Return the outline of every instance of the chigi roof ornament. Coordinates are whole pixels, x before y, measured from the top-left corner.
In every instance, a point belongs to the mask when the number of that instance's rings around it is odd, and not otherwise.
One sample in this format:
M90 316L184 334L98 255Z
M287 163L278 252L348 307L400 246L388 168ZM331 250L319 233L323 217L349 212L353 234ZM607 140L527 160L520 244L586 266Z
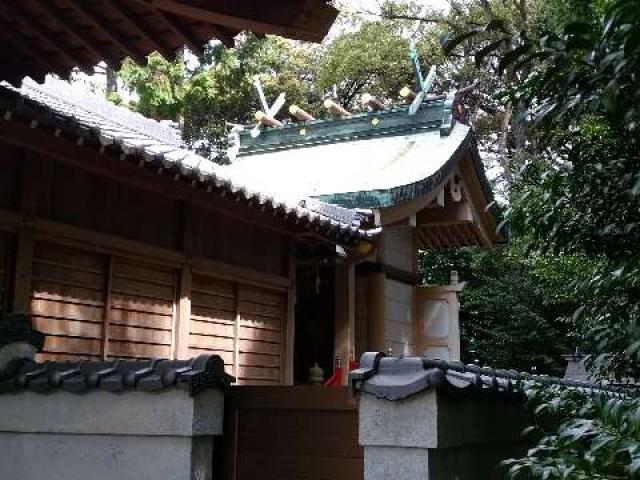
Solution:
M284 105L286 100L285 93L281 93L270 108L267 102L259 77L256 76L253 83L258 95L259 101L263 110L256 112L255 117L258 123L251 131L251 137L255 138L260 135L263 125L274 127L275 126L281 126L282 124L279 120L275 119L275 116Z
M422 71L416 46L414 42L412 42L410 48L410 58L415 70L416 78L416 84L418 92L410 106L408 111L408 115L413 115L417 112L431 87L435 79L436 73L436 66L432 65L426 78L423 77Z

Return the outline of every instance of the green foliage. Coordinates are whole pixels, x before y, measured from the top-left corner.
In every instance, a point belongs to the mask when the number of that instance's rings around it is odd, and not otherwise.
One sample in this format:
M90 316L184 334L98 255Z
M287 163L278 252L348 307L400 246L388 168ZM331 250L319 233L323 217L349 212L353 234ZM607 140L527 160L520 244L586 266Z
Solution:
M159 120L179 120L182 109L185 85L187 74L186 69L181 58L169 62L157 53L153 53L148 58L147 66L140 66L130 59L126 59L119 73L120 77L128 87L136 92L138 99L130 106L144 115Z
M341 34L328 46L324 59L319 66L317 74L318 85L321 90L330 91L335 84L339 103L349 109L360 108L355 103L357 95L367 92L382 98L396 98L399 90L405 85L414 85L413 69L408 59L409 42L400 35L400 31L393 22L377 22L364 22L357 30Z
M527 240L529 256L545 255L560 258L571 256L585 258L584 269L564 289L581 303L573 316L581 341L581 349L591 354L592 365L599 376L611 379L640 378L640 258L638 226L640 219L640 157L637 139L640 91L640 4L634 0L617 0L597 2L558 1L555 8L570 11L562 20L525 31L521 29L491 29L488 22L480 28L492 32L498 43L484 53L494 55L499 70L507 76L518 76L522 81L510 85L501 101L520 102L529 118L535 121L535 146L523 158L523 169L511 192L511 212L509 216L513 232ZM639 401L575 398L554 388L541 388L530 396L540 412L552 413L560 423L552 423L542 430L536 446L525 457L510 462L512 477L541 479L640 478ZM486 32L476 28L468 38L487 37ZM453 52L461 47L450 41Z
M640 479L640 398L615 398L602 393L590 395L586 393L560 386L549 386L531 385L526 390L529 405L537 415L537 424L526 431L527 435L538 438L537 445L528 451L525 457L502 462L509 468L509 476L513 479L583 480L592 479Z
M130 61L126 61L119 74L126 85L136 94L137 98L130 107L152 118L177 120L182 123L184 137L188 144L202 154L223 161L217 154L227 147L227 133L226 122L237 123L250 123L259 106L252 81L257 74L260 78L268 100L272 102L279 93L284 92L289 102L308 108L310 102L320 103L308 66L313 63L314 50L295 47L292 43L275 37L260 38L250 35L238 40L236 48L230 49L217 45L208 47L203 57L193 62L196 66L189 70L183 57L170 62L156 54L150 55L147 66L140 66Z

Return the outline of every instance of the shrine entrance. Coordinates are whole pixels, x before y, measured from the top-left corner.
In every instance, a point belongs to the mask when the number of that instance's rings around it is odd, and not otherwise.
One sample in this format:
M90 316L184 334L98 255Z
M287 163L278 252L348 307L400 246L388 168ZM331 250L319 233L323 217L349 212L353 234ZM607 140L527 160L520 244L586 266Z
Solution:
M298 266L297 275L295 320L295 339L293 364L295 385L304 385L312 383L310 368L317 364L321 371L316 369L317 378L315 382L328 379L333 374L334 362L335 306L335 270L333 266L324 265Z

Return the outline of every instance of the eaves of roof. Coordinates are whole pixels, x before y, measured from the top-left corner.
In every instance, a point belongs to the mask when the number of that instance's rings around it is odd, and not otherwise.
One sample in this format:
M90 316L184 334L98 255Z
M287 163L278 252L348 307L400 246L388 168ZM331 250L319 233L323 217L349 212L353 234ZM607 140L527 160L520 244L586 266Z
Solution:
M431 192L448 177L467 154L471 154L472 159L488 205L493 202L493 192L486 176L473 131L469 130L463 141L459 145L452 156L433 174L416 182L387 189L336 193L329 195L321 195L314 198L324 202L339 205L345 208L382 208L389 207L418 198Z
M372 240L373 234L362 229L355 225L342 223L336 219L297 205L292 205L277 201L273 197L249 190L227 178L220 172L217 165L183 146L177 132L172 133L171 127L133 113L92 96L76 101L69 101L68 96L59 95L27 80L21 89L16 89L7 84L0 84L0 109L5 120L11 119L14 115L43 128L48 128L56 135L65 135L93 146L103 152L108 152L162 174L187 183L197 188L244 203L248 208L258 210L292 225L292 231L312 232L336 243L350 245ZM53 86L62 89L69 88L64 81Z

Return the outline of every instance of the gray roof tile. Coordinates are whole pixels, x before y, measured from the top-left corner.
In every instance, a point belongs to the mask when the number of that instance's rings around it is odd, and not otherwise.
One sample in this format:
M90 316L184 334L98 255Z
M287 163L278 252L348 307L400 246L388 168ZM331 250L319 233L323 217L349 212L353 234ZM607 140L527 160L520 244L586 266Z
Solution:
M490 393L503 393L517 395L522 395L524 388L529 384L557 385L589 393L596 391L612 396L627 397L640 395L640 390L631 386L619 386L600 383L575 381L540 375L534 375L513 370L496 369L474 365L465 365L460 362L414 357L387 357L381 352L368 352L363 355L360 364L360 368L349 373L350 381L356 390L389 400L399 400L429 389L452 389L463 392L486 391Z
M167 122L159 122L113 104L101 97L84 91L64 81L48 79L42 86L26 78L21 88L17 89L6 83L0 83L0 108L21 114L30 119L51 124L55 128L96 140L101 146L118 148L125 156L138 156L149 163L158 162L161 167L173 171L191 181L195 180L214 185L219 189L236 195L257 207L265 207L277 212L284 218L298 218L304 226L307 218L317 224L321 233L329 234L339 243L348 243L371 238L371 234L360 228L358 224L344 223L340 219L325 215L320 211L312 211L300 206L299 202L287 202L247 189L236 181L227 169L189 150L182 140L179 130Z
M137 390L152 392L173 388L187 388L193 396L206 388L226 388L236 379L225 373L223 360L218 355L203 355L189 360L169 360L163 359L61 362L50 362L38 363L26 360L10 375L0 378L0 394L27 390L40 393L49 393L60 390L75 393L82 393L94 390L102 390L116 393Z

